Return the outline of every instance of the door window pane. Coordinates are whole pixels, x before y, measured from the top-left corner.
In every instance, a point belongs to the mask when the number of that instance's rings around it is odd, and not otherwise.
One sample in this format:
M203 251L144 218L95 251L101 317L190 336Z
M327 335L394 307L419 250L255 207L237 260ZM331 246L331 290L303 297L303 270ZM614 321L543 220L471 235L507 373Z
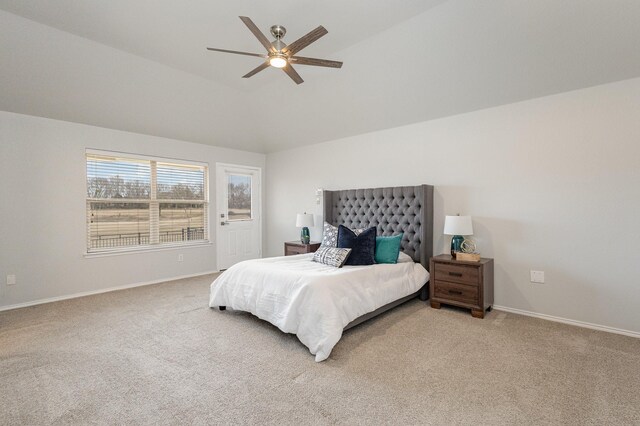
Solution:
M252 216L251 195L251 176L244 175L228 174L228 221L251 220Z

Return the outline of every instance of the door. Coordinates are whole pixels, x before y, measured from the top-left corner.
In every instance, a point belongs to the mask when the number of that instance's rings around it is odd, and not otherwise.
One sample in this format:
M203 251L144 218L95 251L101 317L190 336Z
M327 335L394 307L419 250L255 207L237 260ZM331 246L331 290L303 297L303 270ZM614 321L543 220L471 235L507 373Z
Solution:
M261 257L261 202L260 198L261 178L261 170L258 168L216 163L216 185L217 211L216 218L217 240L217 268L221 270L226 269L238 262Z

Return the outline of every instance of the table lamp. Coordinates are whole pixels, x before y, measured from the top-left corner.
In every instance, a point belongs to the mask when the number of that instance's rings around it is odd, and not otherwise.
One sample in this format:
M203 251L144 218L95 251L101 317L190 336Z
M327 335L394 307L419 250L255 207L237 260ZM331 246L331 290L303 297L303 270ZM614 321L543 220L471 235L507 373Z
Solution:
M453 235L451 242L451 256L455 258L456 254L454 253L461 251L461 246L464 239L464 235L473 235L472 221L470 216L457 216L446 216L445 218L444 235Z
M300 239L303 244L310 244L310 235L309 226L314 227L314 218L313 214L307 214L306 212L302 214L297 214L296 223L296 227L301 227L301 234Z

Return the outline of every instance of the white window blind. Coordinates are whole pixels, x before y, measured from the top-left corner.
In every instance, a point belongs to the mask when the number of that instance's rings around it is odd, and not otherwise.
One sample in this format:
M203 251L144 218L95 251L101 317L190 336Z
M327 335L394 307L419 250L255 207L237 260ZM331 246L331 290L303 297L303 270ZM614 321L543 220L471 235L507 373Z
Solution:
M87 252L107 251L135 247L198 243L208 240L208 168L204 165L140 157L130 158L125 155L87 152L86 157L87 183Z

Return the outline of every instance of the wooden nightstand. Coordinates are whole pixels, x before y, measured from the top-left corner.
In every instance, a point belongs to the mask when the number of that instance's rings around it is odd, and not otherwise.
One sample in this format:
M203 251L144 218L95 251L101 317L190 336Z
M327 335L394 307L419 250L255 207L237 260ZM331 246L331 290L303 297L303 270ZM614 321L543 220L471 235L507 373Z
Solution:
M494 281L493 259L483 258L478 262L457 261L449 255L444 254L430 258L430 291L431 307L439 310L442 304L448 304L471 309L472 316L479 318L484 318L485 310L490 310L493 303L493 287Z
M320 246L320 242L311 242L308 244L304 244L298 241L284 242L284 250L285 256L292 255L302 254L307 253L312 253L316 251Z

